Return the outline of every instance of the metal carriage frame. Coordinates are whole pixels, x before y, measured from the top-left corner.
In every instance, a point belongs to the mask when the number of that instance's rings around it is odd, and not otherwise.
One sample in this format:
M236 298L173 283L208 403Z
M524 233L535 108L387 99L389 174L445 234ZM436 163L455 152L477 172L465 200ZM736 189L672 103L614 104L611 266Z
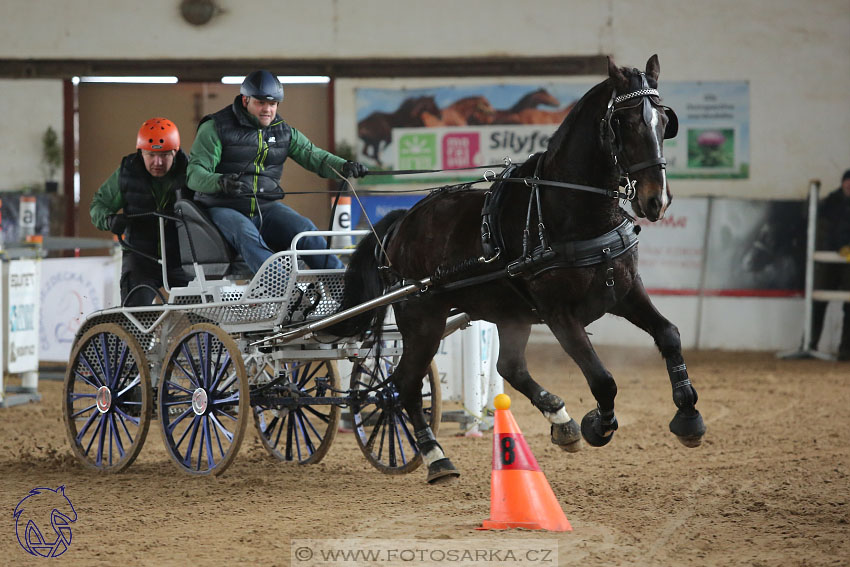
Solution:
M160 305L110 308L90 314L77 333L63 384L63 417L73 453L86 466L103 472L119 472L130 466L139 454L152 422L157 422L169 456L182 471L196 475L221 474L229 467L240 447L249 418L255 423L264 448L278 460L303 464L317 463L325 456L339 428L343 409L347 409L358 446L372 465L388 474L408 473L422 464L409 419L399 402L395 385L388 379L403 350L401 336L390 322L384 327L380 346L368 337L354 339L322 334L322 327L419 291L427 282L410 284L362 305L337 314L343 293L343 270L306 270L300 257L309 254L350 254L352 249L297 250L297 241L306 236L360 236L369 231L318 231L296 235L289 250L275 253L249 281L228 277L208 279L201 264L194 263L195 278L184 287L168 288L166 268L162 268L168 300ZM436 434L441 416L440 377L433 362L423 381L423 405ZM460 313L447 323L446 335L466 325L470 318ZM347 387L342 383L337 363L350 362ZM161 242L165 242L164 220L160 217Z

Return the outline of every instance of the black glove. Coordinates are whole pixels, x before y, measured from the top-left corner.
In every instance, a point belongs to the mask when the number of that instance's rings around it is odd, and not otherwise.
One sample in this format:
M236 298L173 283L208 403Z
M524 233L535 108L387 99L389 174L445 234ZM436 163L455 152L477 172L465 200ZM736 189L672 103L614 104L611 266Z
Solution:
M219 177L218 184L223 194L229 197L236 197L242 192L244 185L239 179L239 174L232 173L230 174L223 174Z
M117 235L122 235L124 232L127 225L127 217L123 214L112 214L107 217L108 226L111 232Z
M361 178L368 174L368 167L362 163L351 161L346 161L342 168L342 172L345 177Z

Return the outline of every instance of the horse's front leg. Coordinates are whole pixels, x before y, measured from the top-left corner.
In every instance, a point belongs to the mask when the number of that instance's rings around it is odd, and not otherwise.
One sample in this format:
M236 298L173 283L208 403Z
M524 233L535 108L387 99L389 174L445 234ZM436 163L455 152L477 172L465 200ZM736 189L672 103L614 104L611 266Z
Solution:
M569 415L561 398L547 391L534 381L527 369L525 351L530 333L531 325L520 323L499 323L498 328L500 346L497 365L498 372L517 390L526 396L532 403L549 421L551 425L550 431L552 442L568 452L575 452L580 450L581 433L578 424Z
M547 321L550 328L562 347L574 360L584 375L593 395L597 402L597 407L586 414L581 421L581 432L586 441L593 446L602 446L611 441L614 431L618 430L618 424L614 411L614 401L617 391L617 387L612 375L604 366L594 350L581 322L571 315L564 313L551 315Z
M629 293L611 310L612 314L623 317L652 336L667 365L667 369L672 388L672 395L677 411L669 426L671 430L683 444L689 447L699 446L706 430L702 417L695 407L698 399L698 395L689 378L681 349L681 340L677 327L659 313L651 301L639 277L638 277Z

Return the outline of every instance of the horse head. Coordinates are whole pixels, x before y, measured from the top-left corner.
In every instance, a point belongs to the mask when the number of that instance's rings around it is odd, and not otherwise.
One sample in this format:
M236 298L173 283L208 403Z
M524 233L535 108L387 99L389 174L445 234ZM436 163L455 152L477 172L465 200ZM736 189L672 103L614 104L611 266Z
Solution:
M395 114L399 122L406 126L422 126L422 115L426 112L438 118L442 115L436 101L433 96L420 96L406 99L399 107Z
M524 96L520 102L524 102L528 108L535 108L540 105L554 107L559 107L561 102L544 88L540 88Z
M644 72L637 69L617 68L609 58L609 81L612 91L605 117L602 122L602 138L616 160L620 173L632 186L626 188L632 197L632 208L636 215L654 221L661 219L672 200L666 176L666 161L663 156L663 139L675 137L677 130L677 119L672 109L661 105L657 88L660 69L657 55L653 55L648 61Z

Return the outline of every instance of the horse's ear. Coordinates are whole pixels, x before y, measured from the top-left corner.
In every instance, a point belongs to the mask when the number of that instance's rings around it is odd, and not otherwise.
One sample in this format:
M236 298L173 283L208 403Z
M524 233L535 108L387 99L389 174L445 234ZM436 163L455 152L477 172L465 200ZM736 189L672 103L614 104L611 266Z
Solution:
M657 82L659 77L660 71L660 66L657 54L653 54L647 62L645 71L646 75L652 79Z
M612 58L608 55L608 71L609 77L618 85L622 85L628 82L624 74L620 70L614 63Z

